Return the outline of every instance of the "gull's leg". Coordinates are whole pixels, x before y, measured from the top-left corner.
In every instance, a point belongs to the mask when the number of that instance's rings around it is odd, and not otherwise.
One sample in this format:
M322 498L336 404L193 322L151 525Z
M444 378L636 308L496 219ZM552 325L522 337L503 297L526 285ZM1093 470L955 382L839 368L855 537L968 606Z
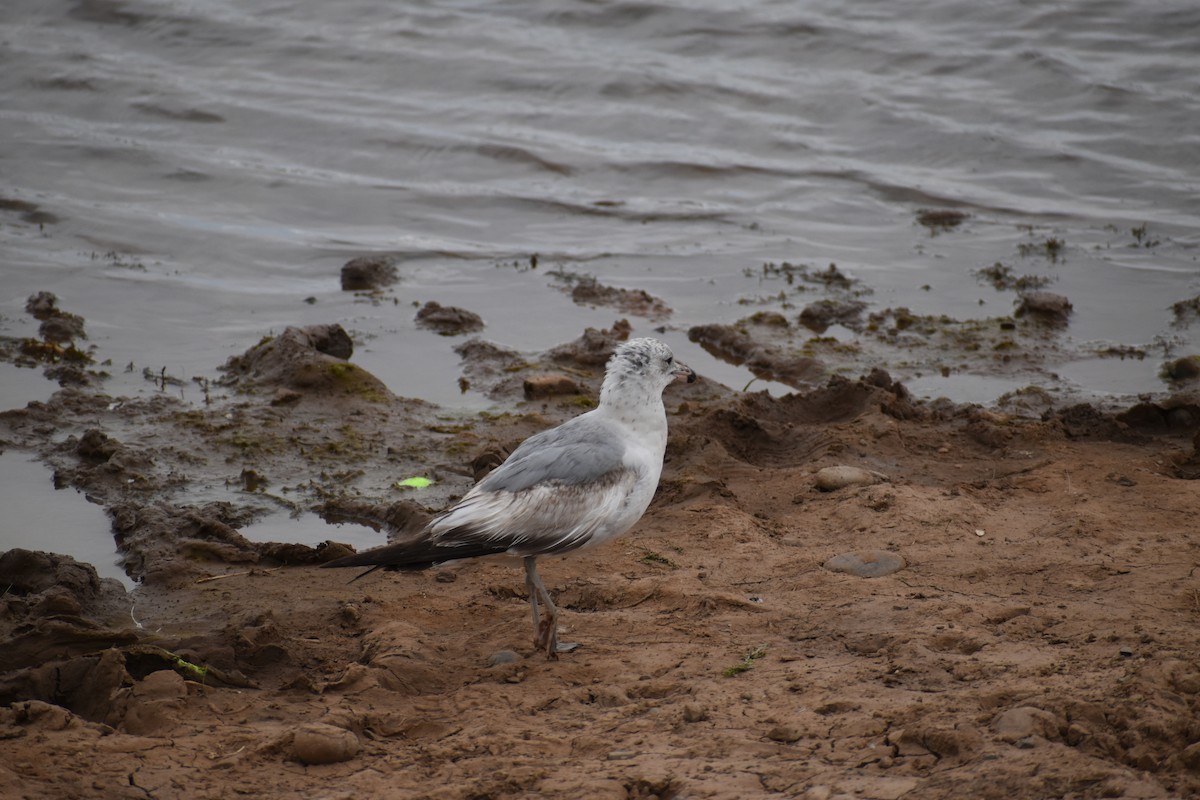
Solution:
M540 581L536 571L536 557L530 556L524 558L524 563L526 575L526 584L532 615L532 621L535 637L535 646L541 648L540 635L540 617L538 603L538 598Z
M546 609L546 618L538 623L535 645L538 649L545 649L550 660L557 660L559 652L568 652L573 650L579 645L572 643L564 643L560 645L557 639L557 626L558 610L538 574L534 557L526 557L525 561L527 582L532 584L533 588L540 597Z

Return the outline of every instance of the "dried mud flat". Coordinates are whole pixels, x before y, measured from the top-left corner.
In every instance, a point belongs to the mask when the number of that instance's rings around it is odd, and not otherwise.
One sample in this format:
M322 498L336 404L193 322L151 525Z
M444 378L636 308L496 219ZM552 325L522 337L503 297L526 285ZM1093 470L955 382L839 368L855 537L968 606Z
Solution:
M1200 405L1185 396L1112 413L1081 405L1024 418L976 407L917 401L882 371L777 399L702 382L668 389L670 441L660 494L635 532L609 547L545 564L540 571L563 608L563 633L582 647L553 663L533 653L521 570L508 563L481 563L417 574L377 573L349 585L345 573L315 568L347 547L250 543L237 528L280 506L404 529L458 496L522 437L577 413L595 396L604 350L629 331L597 331L537 359L484 343L462 350L471 382L513 400L514 414L452 417L429 404L400 398L349 361L336 329L290 331L231 360L211 405L192 406L169 397L111 398L85 377L44 402L0 415L0 443L40 454L62 485L77 486L106 507L139 589L133 596L65 557L14 551L1 555L0 796L17 798L150 797L723 798L1187 797L1200 793L1200 585L1197 544ZM519 380L566 374L573 392L522 403ZM876 578L835 571L825 563L840 554L903 568ZM437 482L422 492L397 489L395 479L420 474Z

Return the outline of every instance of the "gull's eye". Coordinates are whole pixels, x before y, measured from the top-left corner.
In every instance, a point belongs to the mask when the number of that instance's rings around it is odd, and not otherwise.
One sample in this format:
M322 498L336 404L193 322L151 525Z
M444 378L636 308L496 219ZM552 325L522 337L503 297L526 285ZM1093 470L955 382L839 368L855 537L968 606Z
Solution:
M668 356L666 359L666 364L670 367L673 363L673 356Z

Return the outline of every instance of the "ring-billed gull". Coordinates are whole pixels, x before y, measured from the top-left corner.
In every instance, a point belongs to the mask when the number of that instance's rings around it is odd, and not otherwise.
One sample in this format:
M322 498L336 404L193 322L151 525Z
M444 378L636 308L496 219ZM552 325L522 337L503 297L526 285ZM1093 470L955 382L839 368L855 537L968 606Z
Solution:
M628 531L641 517L652 500L660 478L667 439L667 422L661 392L675 380L696 381L695 371L677 361L665 343L641 337L619 345L608 363L597 407L554 428L533 435L516 448L506 460L471 489L458 504L432 519L418 534L395 543L326 563L324 567L362 567L416 570L455 560L494 555L523 557L537 649L545 649L550 660L571 647L557 643L557 609L537 572L536 558L546 555L561 555L598 545ZM539 615L539 600L545 607L545 619Z

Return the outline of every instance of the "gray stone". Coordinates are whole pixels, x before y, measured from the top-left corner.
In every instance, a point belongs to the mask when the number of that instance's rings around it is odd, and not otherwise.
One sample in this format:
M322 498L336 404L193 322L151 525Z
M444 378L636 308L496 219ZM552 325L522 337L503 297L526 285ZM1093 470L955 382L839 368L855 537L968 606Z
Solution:
M815 486L822 491L833 491L850 486L866 486L875 484L885 480L884 476L861 468L844 465L823 468L816 473Z
M841 554L833 557L826 561L823 566L827 569L866 578L886 576L907 567L905 559L897 553L881 550L868 550Z

